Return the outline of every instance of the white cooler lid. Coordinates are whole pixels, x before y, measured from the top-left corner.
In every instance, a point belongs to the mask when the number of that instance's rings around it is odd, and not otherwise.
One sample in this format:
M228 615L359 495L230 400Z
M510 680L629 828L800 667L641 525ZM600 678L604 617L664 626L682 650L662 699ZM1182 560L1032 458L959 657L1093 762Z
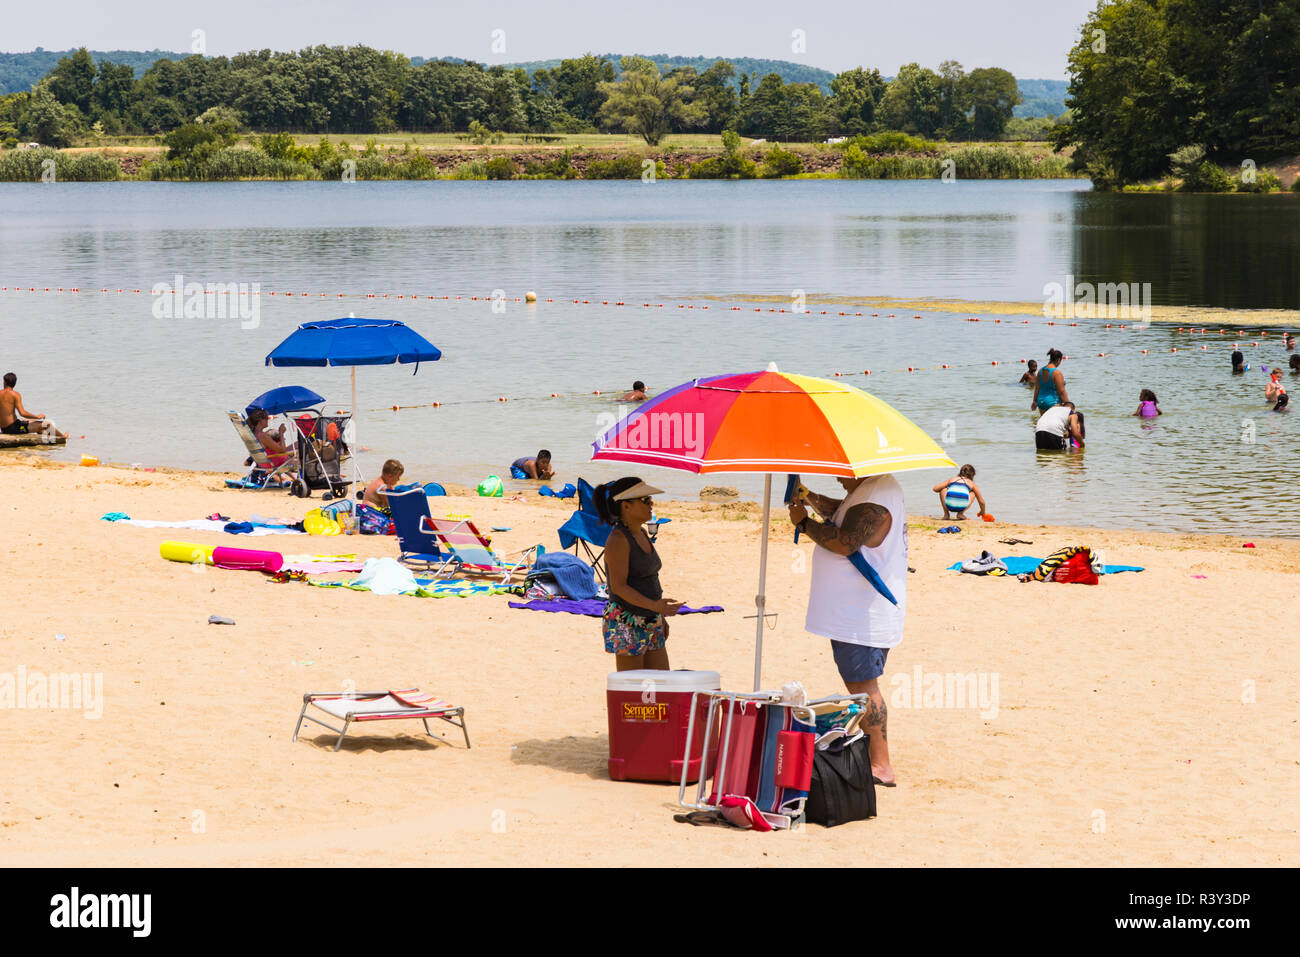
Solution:
M669 670L641 669L610 673L607 679L607 691L631 691L640 692L646 690L646 682L651 682L656 692L688 692L700 690L720 690L720 674L714 671Z

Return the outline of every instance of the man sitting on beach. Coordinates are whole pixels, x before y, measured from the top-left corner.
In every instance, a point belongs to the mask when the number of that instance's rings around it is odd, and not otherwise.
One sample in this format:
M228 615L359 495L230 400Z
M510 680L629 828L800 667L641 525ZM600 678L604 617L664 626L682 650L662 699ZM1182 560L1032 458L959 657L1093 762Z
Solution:
M862 726L869 736L869 752L873 778L882 786L893 787L895 783L887 743L887 707L878 683L890 649L900 643L904 627L907 568L907 539L903 492L899 483L891 474L861 478L838 478L847 495L841 500L810 493L789 503L790 520L816 543L811 570L811 584L805 628L809 633L830 638L834 660L849 693L869 695ZM863 557L897 601L892 603L849 559L856 552ZM826 520L812 523L805 502Z
M23 406L22 395L14 388L17 380L14 372L7 372L3 378L4 389L0 391L0 432L7 435L42 434L51 428L50 423L46 422L43 414L32 413ZM66 434L55 429L55 434L61 438L66 438Z
M642 381L638 380L633 383L631 391L625 393L620 397L618 401L623 402L640 402L645 401L647 397L645 384Z
M514 461L511 466L511 477L518 480L523 479L546 480L551 479L555 474L551 466L551 451L542 448L535 457L522 457Z
M387 497L379 490L385 488L392 490L400 480L404 472L404 466L397 459L388 459L383 465L380 476L367 484L363 497L363 502L372 506L387 514L391 514Z

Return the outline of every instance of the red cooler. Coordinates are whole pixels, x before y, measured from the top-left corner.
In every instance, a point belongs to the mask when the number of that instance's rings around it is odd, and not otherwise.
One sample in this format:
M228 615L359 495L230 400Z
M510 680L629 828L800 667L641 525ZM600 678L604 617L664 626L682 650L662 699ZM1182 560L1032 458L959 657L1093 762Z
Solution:
M614 780L681 782L682 757L685 752L692 695L695 691L720 691L720 674L710 671L670 671L645 669L611 673L607 680L607 695L609 738L609 775ZM708 699L701 698L697 710L692 753L699 755L703 750ZM691 761L687 782L698 779L700 758ZM710 729L709 751L716 750L717 729Z

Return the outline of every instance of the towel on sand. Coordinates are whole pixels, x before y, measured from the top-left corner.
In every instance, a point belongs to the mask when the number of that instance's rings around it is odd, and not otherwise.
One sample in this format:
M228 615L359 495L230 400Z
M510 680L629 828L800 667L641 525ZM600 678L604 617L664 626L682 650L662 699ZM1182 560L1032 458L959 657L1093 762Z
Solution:
M548 612L563 612L594 617L600 617L604 615L605 601L600 599L576 600L565 598L554 598L552 599L536 599L526 602L509 602L510 608L516 608ZM723 612L722 606L705 606L694 608L683 606L677 614Z
M594 571L591 566L575 555L560 551L558 552L547 552L538 557L528 575L529 579L551 576L568 598L583 600L594 598L598 592Z
M1008 556L1000 560L1005 565L1008 576L1014 576L1018 574L1029 574L1036 570L1044 559L1024 556ZM1107 565L1098 570L1098 574L1113 574L1121 572L1140 572L1145 569L1139 566L1125 565ZM948 566L947 570L960 571L964 562L957 562L952 565Z
M248 534L254 536L277 534L289 534L300 535L306 533L285 525L272 525L253 522L243 523L236 523L204 519L175 522L132 519L128 518L110 519L105 515L104 520L114 521L118 524L149 528L180 528L192 530L220 532L229 531L228 526L241 526L235 533Z

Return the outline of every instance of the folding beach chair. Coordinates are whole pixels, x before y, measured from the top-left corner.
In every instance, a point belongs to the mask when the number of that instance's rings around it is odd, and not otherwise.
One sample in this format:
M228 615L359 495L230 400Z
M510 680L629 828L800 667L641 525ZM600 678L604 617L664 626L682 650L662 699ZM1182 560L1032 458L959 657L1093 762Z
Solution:
M612 527L601 520L594 504L592 486L580 477L577 490L579 507L557 531L562 550L573 549L575 555L581 558L585 554L586 560L593 568L599 581L603 584L606 580L603 561L604 548ZM657 518L646 525L651 542L656 540L660 526L672 520Z
M458 568L467 572L488 576L498 576L501 583L507 582L519 571L528 571L530 561L542 546L534 546L513 554L518 556L517 560L505 561L491 547L490 540L482 535L469 520L421 518L421 529L433 533L441 546L450 553Z
M433 733L428 726L428 718L436 718L462 730L466 748L470 747L463 707L453 706L417 689L402 691L308 693L303 695L303 705L292 739L296 743L303 720L309 720L340 734L333 750L337 752L352 722L410 719L422 719L426 733L440 741L448 740ZM306 713L309 705L343 721L341 729Z
M245 417L236 411L228 411L227 415L253 461L253 467L245 477L237 481L227 481L227 486L239 488L262 489L269 487L280 487L283 483L279 480L281 473L292 471L296 467L294 458L291 454L282 464L276 465L272 463L265 449L248 426Z
M388 491L384 493L388 501L399 544L399 561L410 567L433 572L436 577L453 565L456 558L441 548L437 537L425 527L424 522L431 517L425 492L418 484L411 488L400 491Z
M813 751L817 737L817 716L829 705L847 712L854 704L864 708L867 695L837 695L797 705L783 703L778 692L741 693L696 691L693 696L683 761L684 772L692 761L699 761L699 775L693 800L687 799L687 774L683 772L678 799L682 806L705 810L721 806L724 797L749 798L770 826L783 829L802 821L811 775ZM694 756L696 709L699 695L708 695L704 742L699 756ZM716 740L716 764L708 742Z

